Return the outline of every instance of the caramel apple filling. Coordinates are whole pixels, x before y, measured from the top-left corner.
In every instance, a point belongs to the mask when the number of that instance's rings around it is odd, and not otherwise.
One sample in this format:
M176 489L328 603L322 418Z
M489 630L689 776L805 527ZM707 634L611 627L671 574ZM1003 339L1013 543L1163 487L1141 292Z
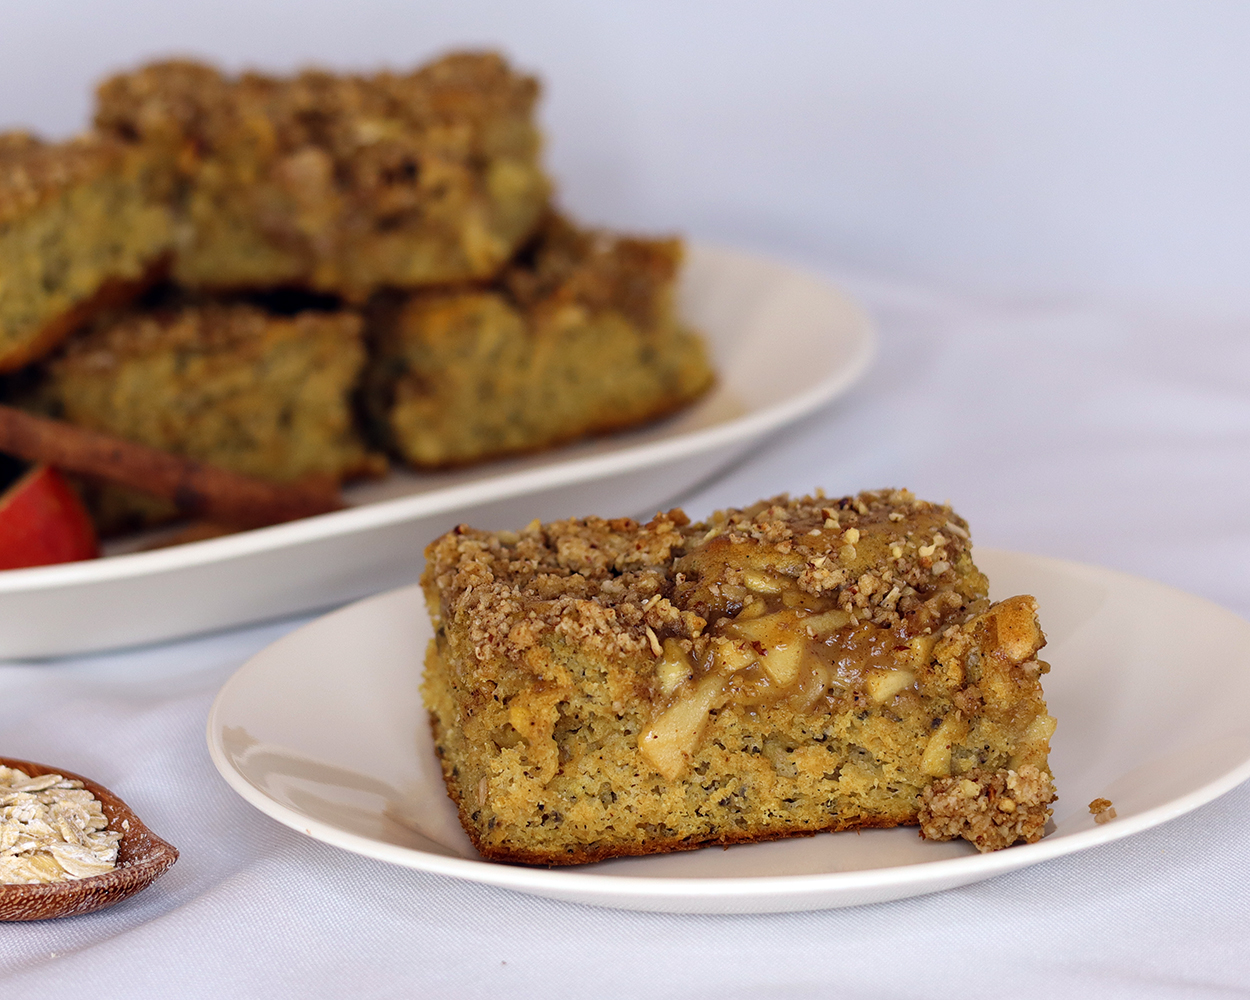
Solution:
M692 637L656 639L660 652L653 720L638 742L642 755L667 780L680 778L699 749L710 718L725 707L783 706L794 713L836 713L903 700L920 705L919 678L935 660L947 659L959 625L988 610L982 576L969 566L966 526L931 507L903 529L899 513L831 507L787 522L789 544L772 544L715 526L680 564L693 580L678 582L673 598L713 624ZM1031 608L1008 603L995 609L993 620L1002 631L992 639L1016 666L1032 661L1044 641ZM962 712L940 723L920 766L929 775L950 774L949 743L968 735ZM973 652L971 671L976 674L980 652Z
M839 712L860 703L882 704L916 691L917 669L935 647L935 635L909 636L904 628L853 622L852 613L837 608L822 610L785 606L793 591L750 600L734 618L723 619L703 636L691 642L665 638L657 671L660 689L655 720L639 741L643 756L670 781L680 776L697 750L710 714L731 704L747 707L782 704L795 712Z

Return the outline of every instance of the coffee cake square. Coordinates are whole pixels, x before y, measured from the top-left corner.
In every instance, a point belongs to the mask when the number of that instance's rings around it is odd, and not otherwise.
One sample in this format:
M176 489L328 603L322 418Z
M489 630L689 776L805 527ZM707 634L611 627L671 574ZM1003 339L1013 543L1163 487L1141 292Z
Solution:
M430 545L423 582L434 626L423 689L449 792L478 851L492 859L550 865L851 829L917 824L926 838L965 837L983 851L1040 838L1055 794L1047 756L1055 722L1046 709L1039 679L1049 668L1036 654L1044 643L1031 596L989 603L987 582L972 560L968 525L947 506L920 501L905 491L875 491L837 499L780 497L693 524L677 509L648 522L586 518L492 533L461 527Z
M536 237L489 288L418 293L374 309L369 328L374 351L365 396L376 428L398 456L416 466L448 466L547 447L584 436L633 426L686 406L711 386L713 377L702 338L680 321L674 299L682 252L680 241L632 238L579 228L553 214Z

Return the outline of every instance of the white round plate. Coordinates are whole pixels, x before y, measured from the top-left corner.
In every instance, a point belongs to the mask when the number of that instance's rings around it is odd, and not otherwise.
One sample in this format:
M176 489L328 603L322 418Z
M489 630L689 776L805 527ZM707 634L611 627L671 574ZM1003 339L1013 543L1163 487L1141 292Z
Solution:
M232 788L262 811L303 834L358 853L402 865L555 898L613 907L674 912L772 912L834 907L889 900L958 886L1135 833L1188 812L1250 777L1250 624L1216 605L1153 582L1095 567L1008 552L976 550L977 563L993 581L993 597L1034 593L1049 642L1044 655L1053 667L1044 684L1051 713L1060 721L1050 758L1059 790L1052 831L1037 843L979 856L967 843L923 843L912 828L837 834L644 858L619 859L576 868L540 869L483 861L472 847L445 792L417 686L430 629L420 589L408 586L344 608L291 633L250 659L221 690L208 719L208 745L215 764ZM1098 827L1086 807L1097 797L1111 798L1119 818Z
M696 245L689 249L678 292L681 314L707 337L718 379L713 391L683 413L644 428L526 457L440 473L396 472L382 481L348 489L350 509L286 524L159 550L112 555L100 560L0 572L0 658L54 656L156 641L324 608L415 581L427 542L462 521L488 528L595 513L607 516L648 516L749 449L764 436L808 414L845 392L868 368L876 339L871 321L854 302L819 279L776 263L718 248Z

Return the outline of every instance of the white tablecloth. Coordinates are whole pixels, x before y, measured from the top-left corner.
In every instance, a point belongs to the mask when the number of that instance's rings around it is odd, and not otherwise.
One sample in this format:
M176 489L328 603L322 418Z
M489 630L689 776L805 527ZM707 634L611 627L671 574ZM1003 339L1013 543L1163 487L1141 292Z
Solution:
M957 890L882 905L786 915L722 917L621 912L559 903L389 866L308 839L263 816L236 796L214 772L204 744L204 720L215 692L246 657L300 622L286 622L134 651L52 662L0 664L0 753L61 765L109 785L183 853L177 865L148 891L109 911L67 920L4 926L0 933L0 984L6 996L493 997L838 997L1219 996L1250 993L1250 785L1184 817L1132 838ZM1250 317L1150 311L1089 301L1009 301L953 297L885 281L841 276L880 319L883 349L875 369L847 398L769 442L739 466L683 502L691 514L820 485L832 494L902 484L928 498L954 500L980 543L1100 563L1168 582L1250 615Z

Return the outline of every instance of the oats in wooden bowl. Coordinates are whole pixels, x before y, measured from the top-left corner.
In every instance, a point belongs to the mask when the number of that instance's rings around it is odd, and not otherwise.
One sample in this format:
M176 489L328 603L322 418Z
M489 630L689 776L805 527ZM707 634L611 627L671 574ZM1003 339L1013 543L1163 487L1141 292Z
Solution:
M44 919L86 913L111 906L148 886L177 860L178 850L154 835L122 801L105 788L79 775L26 761L0 758L0 921Z

